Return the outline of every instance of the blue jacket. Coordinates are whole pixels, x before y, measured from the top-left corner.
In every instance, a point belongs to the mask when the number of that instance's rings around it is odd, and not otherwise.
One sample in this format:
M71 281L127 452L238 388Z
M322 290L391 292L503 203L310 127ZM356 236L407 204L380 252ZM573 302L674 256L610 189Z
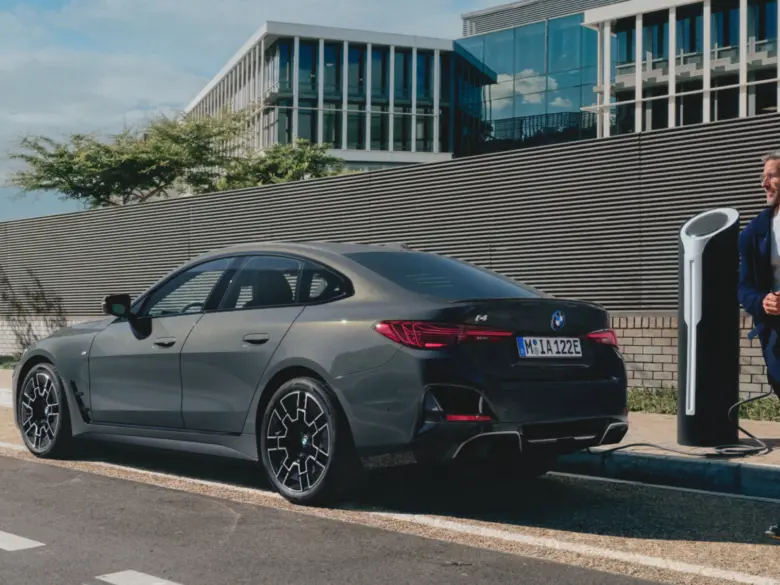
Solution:
M768 207L751 220L739 236L740 267L738 290L739 303L753 319L754 328L748 335L749 339L759 338L768 372L773 379L780 381L780 352L778 346L778 332L780 332L780 317L767 315L762 306L763 299L773 288L773 276L771 264L771 249L773 209Z

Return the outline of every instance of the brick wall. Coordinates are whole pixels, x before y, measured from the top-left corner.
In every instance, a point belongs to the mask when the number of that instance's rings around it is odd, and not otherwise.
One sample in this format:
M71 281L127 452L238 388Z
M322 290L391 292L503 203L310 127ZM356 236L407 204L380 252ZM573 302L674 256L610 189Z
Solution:
M678 347L677 316L671 314L637 315L617 314L613 315L612 322L618 336L621 348L627 363L630 387L661 388L677 388ZM752 327L752 318L743 314L741 320L740 359L741 364L740 389L743 395L748 396L764 393L771 389L766 378L766 371L758 340L747 340L747 334Z
M677 353L678 349L677 328L677 315L661 314L646 315L615 313L612 320L628 367L629 383L631 387L660 388L676 388L677 376ZM741 390L744 395L754 395L769 391L760 347L757 340L749 341L746 336L752 325L752 319L743 314L741 337ZM18 351L13 333L7 323L0 316L0 355L11 355ZM87 321L96 317L70 317L69 324ZM42 331L42 321L36 324L37 329Z

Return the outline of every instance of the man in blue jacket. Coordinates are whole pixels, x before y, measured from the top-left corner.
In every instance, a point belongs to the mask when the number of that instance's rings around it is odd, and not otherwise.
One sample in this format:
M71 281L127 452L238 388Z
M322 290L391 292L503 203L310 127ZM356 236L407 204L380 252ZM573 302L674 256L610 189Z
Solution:
M738 292L739 302L748 314L752 316L754 328L749 335L749 339L759 338L767 371L768 381L776 394L780 397L780 345L777 340L780 333L780 212L780 150L763 157L764 167L761 183L766 195L766 206L745 228L739 237L740 269ZM768 536L780 541L780 522L767 531Z

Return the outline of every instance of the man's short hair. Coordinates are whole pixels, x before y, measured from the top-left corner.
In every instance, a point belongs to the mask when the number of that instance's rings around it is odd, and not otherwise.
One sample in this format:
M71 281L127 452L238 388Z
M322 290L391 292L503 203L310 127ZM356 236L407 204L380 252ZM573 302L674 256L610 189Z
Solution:
M780 160L780 150L776 150L766 154L762 157L762 163L767 163L765 162L771 161Z

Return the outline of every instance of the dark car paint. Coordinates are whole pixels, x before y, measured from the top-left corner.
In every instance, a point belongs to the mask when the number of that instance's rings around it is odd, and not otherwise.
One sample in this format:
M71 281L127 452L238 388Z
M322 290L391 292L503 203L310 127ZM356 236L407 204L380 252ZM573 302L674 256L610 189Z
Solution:
M66 327L29 346L14 374L14 387L18 393L19 375L34 360L44 358L56 364L65 383L74 434L258 460L255 432L259 405L270 382L291 369L306 368L322 378L335 394L347 418L355 444L362 455L404 450L416 441L425 388L432 384L465 384L479 390L500 414L517 424L535 421L561 421L591 418L625 422L627 382L619 353L610 347L619 363L613 379L589 383L533 382L508 384L498 379L485 377L471 355L455 362L440 352L408 350L377 334L371 327L379 319L431 318L442 313L443 302L413 294L343 257L341 252L366 249L356 245L249 244L220 250L197 258L163 278L136 299L135 308L159 286L183 270L218 257L260 254L280 254L319 263L352 282L354 289L340 299L323 304L178 316L152 319L151 330L144 339L114 341L114 333L129 328L127 320L112 317ZM444 311L460 311L465 322L473 318L474 307L468 303L446 307ZM244 335L268 334L268 343L257 345L243 343ZM173 348L154 348L154 340L161 336L176 338ZM471 425L460 425L464 438L478 431ZM560 302L571 307L597 307L588 303ZM174 363L181 364L177 391ZM222 330L214 335L212 326L218 318ZM123 353L121 360L103 361ZM169 363L167 354L181 355ZM84 417L81 411L89 411L92 420ZM174 328L171 319L180 321Z

